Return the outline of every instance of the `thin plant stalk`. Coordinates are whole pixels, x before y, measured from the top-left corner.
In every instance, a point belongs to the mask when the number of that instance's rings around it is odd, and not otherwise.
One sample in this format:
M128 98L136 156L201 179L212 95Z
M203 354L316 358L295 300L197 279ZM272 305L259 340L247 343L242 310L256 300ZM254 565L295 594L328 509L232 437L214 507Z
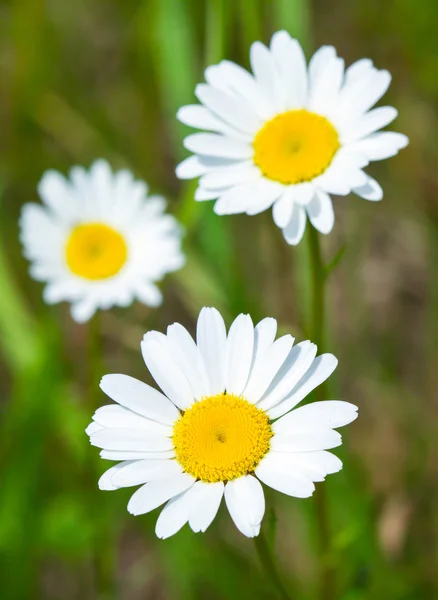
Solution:
M271 582L272 586L276 589L281 600L291 600L291 597L288 593L281 578L277 568L275 559L270 549L269 545L263 532L260 531L259 535L254 538L255 547L261 563L266 573L267 578Z
M310 324L309 330L311 339L318 347L319 353L324 352L325 342L325 303L326 271L322 256L318 231L309 224L308 238L309 242L309 255L311 279L311 301ZM320 595L321 600L334 600L336 588L335 573L330 559L331 549L331 531L329 510L325 486L319 486L315 495L317 532L318 531ZM316 389L317 400L324 400L326 386L323 384Z

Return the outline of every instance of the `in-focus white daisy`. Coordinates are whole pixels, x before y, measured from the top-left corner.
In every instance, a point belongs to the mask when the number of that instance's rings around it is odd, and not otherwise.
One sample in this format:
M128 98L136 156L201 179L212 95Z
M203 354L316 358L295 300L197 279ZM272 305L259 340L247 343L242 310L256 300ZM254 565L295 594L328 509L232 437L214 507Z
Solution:
M330 232L335 221L330 194L346 195L352 191L363 198L374 201L382 199L382 190L378 183L361 169L371 162L393 156L408 143L407 137L397 132L377 132L398 116L395 108L388 106L371 109L387 90L392 78L387 70L376 70L371 60L363 58L344 70L344 63L332 46L323 46L312 56L308 67L300 44L283 30L273 35L269 49L258 41L251 46L250 59L253 75L227 59L205 70L206 84L197 85L195 93L202 105L185 106L178 111L178 119L191 127L212 132L192 134L185 139L184 146L195 154L177 166L177 176L183 179L201 178L194 198L199 201L217 199L214 209L218 215L238 213L257 214L273 206L273 218L289 244L297 244L302 238L308 217L315 228L325 234Z
M181 231L174 217L164 214L166 200L159 196L147 196L147 186L144 182L135 180L127 169L114 173L105 161L97 160L88 172L82 167L72 167L69 180L56 171L45 172L38 189L44 205L27 204L22 208L21 223L21 238L25 255L31 262L30 273L33 278L47 282L44 292L44 300L50 304L66 300L72 303L71 314L77 322L87 321L97 309L107 309L114 305L128 306L135 298L149 306L158 306L162 300L161 293L155 284L168 272L179 269L184 263L184 256L181 251Z
M258 535L265 508L264 493L260 481L285 494L302 498L311 496L315 488L314 483L341 469L342 462L327 450L341 445L341 435L333 429L348 424L357 417L357 407L342 401L317 402L295 409L296 405L331 374L337 365L337 359L329 353L316 357L317 347L308 340L293 346L294 339L288 334L275 341L277 324L274 318L265 318L254 327L250 316L242 314L231 325L228 335L221 315L214 308L204 308L198 317L196 343L184 327L176 323L168 327L166 336L153 330L145 335L141 347L146 365L162 392L126 375L105 375L101 382L101 389L118 404L98 408L87 430L92 445L102 448L100 457L121 462L104 473L98 486L106 491L141 484L129 501L128 510L135 515L144 514L167 502L157 521L156 532L161 539L171 536L188 522L194 532L205 531L213 520L223 497L234 523L245 536L252 537Z

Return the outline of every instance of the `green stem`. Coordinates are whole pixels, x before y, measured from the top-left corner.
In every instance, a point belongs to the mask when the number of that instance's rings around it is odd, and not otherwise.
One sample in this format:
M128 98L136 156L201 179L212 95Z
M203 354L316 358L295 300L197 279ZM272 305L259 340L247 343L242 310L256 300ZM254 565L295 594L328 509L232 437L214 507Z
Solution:
M269 580L276 589L279 595L282 600L291 600L291 599L286 589L278 572L275 562L264 534L261 531L260 534L254 538L255 546L261 563Z
M321 251L319 235L315 228L310 225L308 233L311 275L311 309L309 330L312 341L317 344L319 353L324 352L325 340L325 292L326 274ZM336 587L335 574L330 561L331 539L330 519L325 486L319 486L315 495L317 530L318 528L320 596L321 600L334 600ZM325 385L323 384L316 389L317 400L323 400L325 395Z

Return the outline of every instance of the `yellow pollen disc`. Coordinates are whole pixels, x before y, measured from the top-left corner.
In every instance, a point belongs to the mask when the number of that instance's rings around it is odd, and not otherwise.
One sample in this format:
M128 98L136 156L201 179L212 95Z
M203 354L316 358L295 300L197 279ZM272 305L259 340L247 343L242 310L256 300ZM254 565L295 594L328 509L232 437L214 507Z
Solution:
M232 395L220 394L215 396L204 398L188 409L174 425L173 438L177 461L183 466L184 470L198 479L207 482L228 481L252 472L269 449L272 430L267 414L242 398Z
M65 252L66 261L69 268L75 275L91 280L105 279L116 275L127 261L127 245L121 234L107 225L99 223L78 224L72 231L66 245Z
M259 167L266 178L286 184L295 184L311 180L320 175L327 169L340 146L338 135L332 124L324 117L303 109L304 110L292 110L278 115L264 125L256 135L253 143L254 151L254 161Z

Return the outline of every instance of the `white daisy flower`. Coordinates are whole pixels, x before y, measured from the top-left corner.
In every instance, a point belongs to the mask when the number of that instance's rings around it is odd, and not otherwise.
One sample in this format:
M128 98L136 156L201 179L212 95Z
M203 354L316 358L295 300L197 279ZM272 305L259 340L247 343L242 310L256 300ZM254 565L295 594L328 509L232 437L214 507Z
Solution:
M227 334L224 322L218 311L212 308L203 308L198 318L196 343L184 327L176 323L168 327L167 335L152 331L146 334L141 345L144 361L163 393L129 376L118 374L103 376L101 389L118 404L98 408L87 430L92 445L101 448L102 458L121 462L104 473L99 482L100 489L109 490L138 485L142 486L131 497L127 509L134 515L144 514L167 502L157 521L155 534L162 539L174 535L187 521L194 532L205 531L214 519L223 496L229 512L237 528L249 538L258 535L266 506L261 482L287 495L303 498L311 496L315 488L314 483L342 469L342 462L327 450L341 445L341 435L333 429L351 423L357 416L357 407L346 402L336 401L317 402L295 409L300 402L332 373L338 362L331 353L316 357L317 347L308 340L293 346L294 339L288 334L275 341L277 324L274 318L266 318L254 327L250 316L242 314L236 318Z
M73 167L69 181L56 171L46 171L37 189L45 205L27 204L23 207L20 224L25 256L31 261L30 274L34 279L47 282L44 292L44 300L50 304L65 300L71 303L72 317L79 322L85 322L99 309L107 309L114 305L128 306L135 298L149 306L158 306L162 300L161 293L155 284L168 272L179 269L184 263L184 256L181 251L181 231L174 217L164 214L166 201L160 196L147 196L147 184L135 180L130 172L125 169L114 174L104 160L94 162L89 172L81 167Z
M289 244L297 244L302 238L308 217L315 228L326 235L333 229L334 215L330 194L347 195L352 191L364 199L376 201L382 199L382 190L378 183L362 170L371 162L393 156L408 143L408 137L397 132L377 132L397 116L396 108L385 106L370 110L388 89L391 77L388 71L376 69L369 59L361 59L345 70L343 61L332 46L323 46L312 56L308 67L300 44L283 30L272 36L270 48L257 41L251 46L250 59L253 75L227 59L205 70L206 84L197 85L195 93L202 105L182 106L177 115L180 121L192 127L212 132L194 134L185 138L184 146L195 154L177 166L177 176L182 179L201 178L194 198L199 201L217 199L214 209L218 215L238 213L257 214L273 206L273 219Z

